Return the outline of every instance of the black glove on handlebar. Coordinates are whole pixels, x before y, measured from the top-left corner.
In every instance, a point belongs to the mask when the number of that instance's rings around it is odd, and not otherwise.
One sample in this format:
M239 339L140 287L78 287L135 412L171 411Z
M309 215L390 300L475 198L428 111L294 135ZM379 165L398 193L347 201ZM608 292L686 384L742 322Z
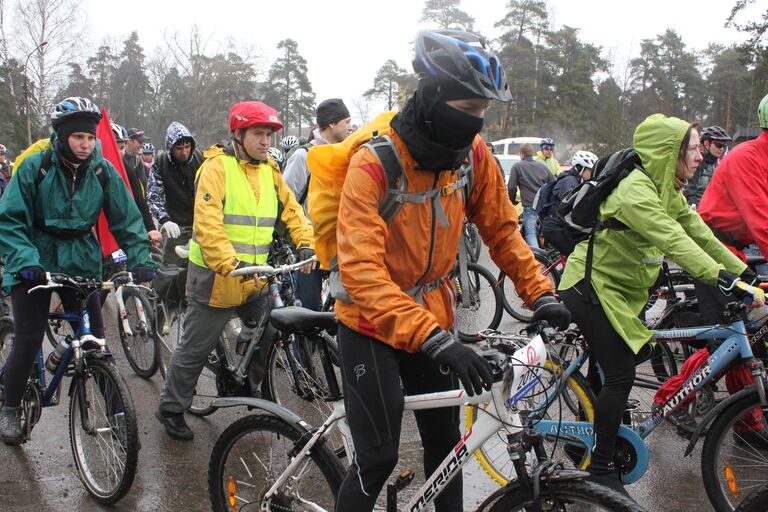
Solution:
M27 267L23 268L17 273L17 277L27 284L32 285L37 285L46 283L46 276L45 272L41 267L37 266Z
M549 325L560 330L566 330L570 324L571 316L569 311L552 293L548 292L538 298L533 305L534 313L532 318L532 322L547 321Z
M483 389L489 390L493 382L489 363L472 349L456 341L452 335L442 329L436 329L433 333L421 346L421 351L437 363L448 367L457 374L464 388L469 396L482 393Z
M141 265L133 268L131 272L133 275L134 282L139 283L144 283L152 281L154 277L155 273L153 269Z
M765 281L748 267L740 274L739 278L747 284L754 286L758 286Z
M315 252L313 249L307 248L300 248L297 252L297 260L298 262L307 260L315 256Z

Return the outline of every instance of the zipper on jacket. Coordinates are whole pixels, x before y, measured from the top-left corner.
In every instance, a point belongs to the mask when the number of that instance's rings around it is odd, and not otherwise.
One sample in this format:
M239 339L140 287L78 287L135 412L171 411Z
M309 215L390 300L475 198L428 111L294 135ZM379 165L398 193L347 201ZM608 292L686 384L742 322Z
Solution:
M430 241L427 264L424 272L421 277L416 281L416 286L422 285L422 279L423 281L431 269L434 249L436 224L435 219L436 213L434 200L430 201L431 211L431 216L430 223L431 221L430 234ZM432 189L436 188L439 178L442 173L435 174ZM436 200L440 200L439 195Z

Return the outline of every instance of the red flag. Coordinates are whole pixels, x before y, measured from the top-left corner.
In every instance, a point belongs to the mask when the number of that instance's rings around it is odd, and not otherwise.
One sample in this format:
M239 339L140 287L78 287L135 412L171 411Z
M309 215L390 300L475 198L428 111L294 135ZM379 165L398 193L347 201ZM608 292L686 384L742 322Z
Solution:
M126 172L123 165L122 157L117 145L106 109L102 108L102 118L97 128L97 137L101 142L102 156L112 164L122 178L127 188L132 193ZM102 249L102 255L105 257L117 251L119 247L117 243L109 230L106 218L102 209L97 225L97 235L100 241Z

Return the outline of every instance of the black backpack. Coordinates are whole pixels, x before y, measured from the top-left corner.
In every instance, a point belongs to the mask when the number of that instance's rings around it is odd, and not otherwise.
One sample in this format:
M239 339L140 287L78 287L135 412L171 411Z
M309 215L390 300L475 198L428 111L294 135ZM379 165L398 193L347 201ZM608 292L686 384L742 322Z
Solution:
M642 165L640 157L631 147L605 156L598 160L593 171L593 180L582 182L565 197L558 208L558 213L563 219L571 231L573 240L577 243L589 239L585 263L585 290L589 290L589 298L593 304L597 304L597 299L591 291L591 275L594 241L594 236L597 231L605 229L627 230L627 226L616 219L610 218L604 221L598 221L600 206L621 181L636 169L650 177Z

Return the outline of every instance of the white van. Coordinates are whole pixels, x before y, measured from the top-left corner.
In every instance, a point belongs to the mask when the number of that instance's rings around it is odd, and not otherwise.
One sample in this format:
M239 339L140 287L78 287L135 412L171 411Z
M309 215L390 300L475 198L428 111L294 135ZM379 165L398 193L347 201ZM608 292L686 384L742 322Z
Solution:
M495 156L499 159L505 176L505 182L508 177L511 168L514 163L520 160L519 154L521 144L528 143L534 146L534 154L539 148L542 137L516 137L512 138L503 139L491 142Z

